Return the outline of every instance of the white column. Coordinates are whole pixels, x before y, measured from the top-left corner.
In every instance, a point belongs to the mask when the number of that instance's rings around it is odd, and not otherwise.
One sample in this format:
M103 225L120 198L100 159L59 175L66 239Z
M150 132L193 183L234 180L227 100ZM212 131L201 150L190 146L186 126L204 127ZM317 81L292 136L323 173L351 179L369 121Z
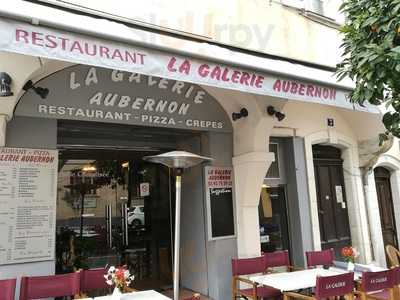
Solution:
M7 116L5 115L0 115L0 147L4 147L6 142L6 136Z
M274 154L266 152L252 152L233 157L233 163L235 179L235 193L236 207L237 229L237 244L239 257L250 257L260 255L261 251L259 227L259 221L258 208L261 190L264 178L270 165L274 160Z
M374 171L370 170L366 175L366 181L365 192L368 211L370 233L371 235L371 240L374 256L374 260L381 266L386 266L386 256L384 247L384 243L382 235L381 223L379 206L376 189Z
M392 172L391 179L391 186L393 203L395 218L397 233L398 241L400 241L400 170L396 169L396 170Z

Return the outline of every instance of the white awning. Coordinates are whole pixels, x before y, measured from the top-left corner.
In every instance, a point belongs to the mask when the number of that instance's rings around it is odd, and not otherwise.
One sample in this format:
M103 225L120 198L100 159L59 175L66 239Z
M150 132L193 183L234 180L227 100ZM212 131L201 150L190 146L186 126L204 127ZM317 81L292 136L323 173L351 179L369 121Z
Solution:
M116 22L71 13L66 11L24 1L15 0L1 4L0 10L0 51L6 51L81 64L91 65L205 85L292 100L324 104L354 110L378 113L379 110L371 106L364 107L354 106L346 97L353 86L350 81L337 82L332 72L279 60L272 59L232 50L202 42L187 40L133 28Z

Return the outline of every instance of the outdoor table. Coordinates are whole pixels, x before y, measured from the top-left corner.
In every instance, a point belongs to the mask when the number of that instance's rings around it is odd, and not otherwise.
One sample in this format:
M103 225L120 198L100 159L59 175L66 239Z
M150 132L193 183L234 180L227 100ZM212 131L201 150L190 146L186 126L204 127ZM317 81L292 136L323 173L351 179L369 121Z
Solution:
M121 300L171 300L171 299L153 290L149 290L145 291L141 291L124 294L121 296ZM111 295L107 296L95 297L94 300L110 300L112 299Z
M325 269L321 268L316 268L314 269L310 269L298 271L267 274L262 275L250 276L249 277L250 280L259 284L275 288L282 292L289 291L296 291L305 289L314 288L316 284L316 280L317 276L332 276L346 273L349 271L336 268ZM355 274L355 280L359 279L359 274Z

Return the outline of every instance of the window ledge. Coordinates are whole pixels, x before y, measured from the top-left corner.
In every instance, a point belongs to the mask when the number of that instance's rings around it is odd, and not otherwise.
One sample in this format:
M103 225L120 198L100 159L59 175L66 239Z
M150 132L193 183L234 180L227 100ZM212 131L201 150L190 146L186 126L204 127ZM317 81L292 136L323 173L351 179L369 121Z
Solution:
M300 9L300 14L307 18L322 24L325 25L326 25L335 29L338 29L343 25L335 21L335 19L304 9Z
M321 24L335 29L339 29L343 24L341 24L334 19L323 15L312 11L305 8L299 5L294 5L290 3L280 0L279 3L283 6L288 9L297 11L300 15L313 21Z

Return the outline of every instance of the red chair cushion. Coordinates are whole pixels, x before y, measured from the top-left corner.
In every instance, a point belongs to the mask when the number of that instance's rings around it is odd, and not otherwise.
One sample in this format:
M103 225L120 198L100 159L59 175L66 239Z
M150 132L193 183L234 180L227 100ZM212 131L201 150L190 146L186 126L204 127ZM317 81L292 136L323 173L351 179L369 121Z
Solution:
M1 292L0 296L0 300L14 300L15 296L15 293L16 279L9 279L5 280L0 280L0 290Z
M107 269L103 268L99 268L95 269L81 270L81 281L80 283L81 287L80 287L82 292L89 292L95 290L105 290L111 287L107 284L104 276L107 274Z
M265 261L265 269L270 268L286 266L286 267L290 265L289 256L288 251L274 251L276 252L264 253Z
M317 251L310 251L306 252L307 263L307 267L315 267L320 265L324 265L331 266L333 265L334 258L335 258L333 249L325 249L327 250Z
M343 296L352 292L354 288L354 273L346 273L338 275L322 277L317 277L316 283L315 296L318 299L323 299L331 297Z
M260 286L258 287L257 288L257 296L261 298L265 298L276 297L281 296L281 291L270 287L264 286ZM240 293L245 296L252 296L253 294L253 289L251 288L247 289L243 289L239 290Z

